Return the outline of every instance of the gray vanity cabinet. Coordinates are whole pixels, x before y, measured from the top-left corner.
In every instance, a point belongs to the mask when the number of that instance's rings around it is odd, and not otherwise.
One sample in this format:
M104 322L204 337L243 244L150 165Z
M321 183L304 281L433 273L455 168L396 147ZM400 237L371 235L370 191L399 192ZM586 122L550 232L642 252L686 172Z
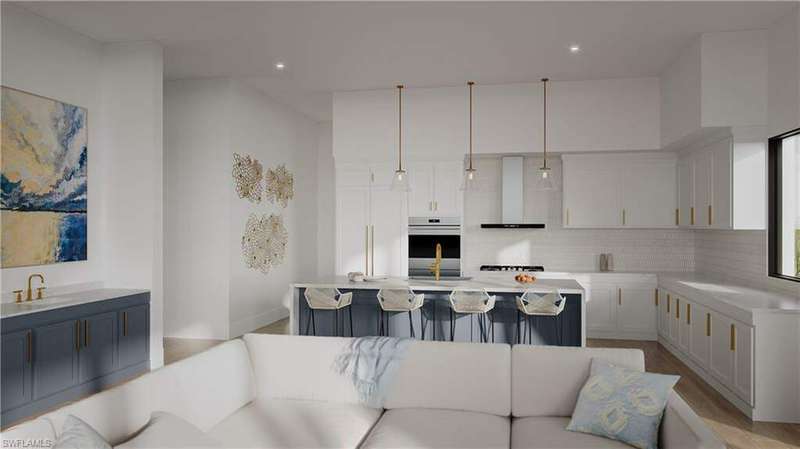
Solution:
M40 399L65 390L78 384L78 354L77 350L78 342L79 320L67 320L34 328L33 335L34 341L33 348L35 369L34 376L34 399Z
M31 329L27 329L2 335L2 365L0 369L2 378L0 396L3 410L16 407L30 401L32 397L31 372L32 362L32 336Z
M54 408L63 403L76 400L143 373L149 370L150 325L149 320L149 293L110 290L109 299L105 299L34 312L11 315L2 317L2 344L0 348L2 355L2 388L0 422L4 427L23 419Z
M117 325L119 366L122 368L137 364L147 359L149 350L149 308L145 305L141 305L124 309L118 312L118 321Z

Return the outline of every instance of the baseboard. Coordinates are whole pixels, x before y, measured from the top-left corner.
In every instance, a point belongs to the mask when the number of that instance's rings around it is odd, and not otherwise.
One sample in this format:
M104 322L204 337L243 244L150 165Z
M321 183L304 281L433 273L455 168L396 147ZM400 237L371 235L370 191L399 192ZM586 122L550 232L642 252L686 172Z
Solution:
M260 314L254 315L231 323L230 328L230 333L229 338L235 338L257 329L285 318L289 317L289 310L283 307L279 307Z
M650 332L641 332L619 331L620 330L612 331L587 330L587 338L594 339L608 339L631 340L654 341L658 339L656 333Z

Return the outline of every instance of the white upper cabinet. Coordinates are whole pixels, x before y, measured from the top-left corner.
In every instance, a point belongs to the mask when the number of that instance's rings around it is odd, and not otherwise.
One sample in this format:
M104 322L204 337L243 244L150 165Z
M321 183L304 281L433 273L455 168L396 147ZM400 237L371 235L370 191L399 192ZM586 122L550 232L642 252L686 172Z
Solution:
M461 162L417 162L411 164L408 171L411 191L409 193L409 215L420 217L461 217L462 193L460 189L461 179L463 171Z
M563 155L563 223L566 228L666 228L675 226L676 194L676 162L673 154L636 154L573 155Z
M709 221L710 216L708 212L711 207L711 186L713 174L712 171L712 155L710 151L705 151L694 156L693 158L694 168L693 172L694 202L690 210L690 224L696 227L708 227L711 225Z

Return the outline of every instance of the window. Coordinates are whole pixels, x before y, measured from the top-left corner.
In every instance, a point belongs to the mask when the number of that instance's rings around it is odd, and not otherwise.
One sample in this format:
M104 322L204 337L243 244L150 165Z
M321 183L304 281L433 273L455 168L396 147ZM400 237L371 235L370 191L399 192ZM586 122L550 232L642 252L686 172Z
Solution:
M769 140L769 249L769 276L800 282L800 128L774 137Z

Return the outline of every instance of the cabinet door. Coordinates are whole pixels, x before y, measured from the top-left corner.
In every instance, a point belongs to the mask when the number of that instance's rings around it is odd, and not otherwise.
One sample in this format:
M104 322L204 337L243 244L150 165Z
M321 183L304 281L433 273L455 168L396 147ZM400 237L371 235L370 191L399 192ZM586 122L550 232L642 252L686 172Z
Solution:
M3 411L11 409L31 401L32 397L31 375L32 359L32 332L28 330L16 332L2 335L0 351L2 355L2 365L0 369L2 377L0 399L2 403L0 407Z
M691 304L683 298L677 297L676 300L676 319L678 331L678 345L680 349L684 351L685 355L689 353L690 329L688 322L689 317L691 313Z
M732 328L733 324L732 320L715 312L711 312L711 341L710 368L713 375L726 385L731 386L733 382L733 357L734 353L733 332Z
M368 255L369 195L369 187L339 187L336 194L337 212L336 225L337 229L336 236L337 267L336 271L338 275L345 275L349 272L359 272L368 273L369 264Z
M692 226L691 216L694 205L694 163L690 157L684 157L679 160L677 167L677 185L678 207L678 221L679 226Z
M117 322L119 347L118 346L119 368L125 368L146 361L149 353L149 305L141 305L121 310L118 313L118 324Z
M753 404L753 390L752 386L753 374L753 329L750 327L738 322L733 322L734 342L734 382L733 384L735 393L750 404Z
M616 169L607 167L598 167L590 169L575 167L565 164L564 181L563 218L565 227L569 228L618 227L622 225L622 210L619 191L620 187L619 175Z
M460 189L462 178L463 170L461 162L443 162L434 164L434 176L433 180L434 190L434 215L442 217L461 217L462 193Z
M666 317L667 319L667 313L666 309L667 305L667 292L662 289L656 289L657 300L658 304L657 311L657 319L658 333L660 337L667 338L668 336L668 331Z
M655 159L638 161L625 165L626 170L622 178L622 206L624 210L624 227L675 227L676 190L675 185L676 179L675 164L674 160L665 160Z
M371 217L370 238L370 275L408 276L407 236L408 220L406 202L406 196L404 192L396 192L384 187L374 187L371 192L371 198L370 213Z
M680 339L680 331L678 319L677 317L679 313L680 301L678 297L671 293L668 299L668 305L669 313L667 318L669 331L669 338L671 343L679 347Z
M653 290L649 288L639 287L620 287L618 291L617 306L618 304L618 326L620 331L639 332L655 332L655 327L656 311L653 298Z
M711 209L707 210L710 215L709 223L712 227L725 229L731 227L732 215L732 185L731 181L732 165L732 143L731 139L725 139L714 144L710 148L712 159L712 194Z
M81 383L106 375L114 371L117 365L116 361L117 335L117 312L108 312L87 317L83 321L83 343L79 356L79 378Z
M409 215L417 217L428 217L434 215L434 171L433 166L429 163L415 163L410 166L409 173L410 192L408 193Z
M693 205L694 209L694 227L709 227L709 212L711 205L712 160L712 152L705 149L697 154L694 159L694 182L695 200Z
M34 361L35 367L33 377L34 399L39 399L64 390L79 383L78 368L78 360L79 342L81 330L81 320L71 320L41 327L34 329Z
M693 302L691 305L691 312L689 318L690 323L689 336L689 356L699 365L705 369L709 368L710 359L711 331L711 318L710 311L706 308Z
M617 324L617 308L618 292L616 286L604 286L600 285L591 287L591 297L587 305L587 322L586 327L591 330L606 331L615 331Z

